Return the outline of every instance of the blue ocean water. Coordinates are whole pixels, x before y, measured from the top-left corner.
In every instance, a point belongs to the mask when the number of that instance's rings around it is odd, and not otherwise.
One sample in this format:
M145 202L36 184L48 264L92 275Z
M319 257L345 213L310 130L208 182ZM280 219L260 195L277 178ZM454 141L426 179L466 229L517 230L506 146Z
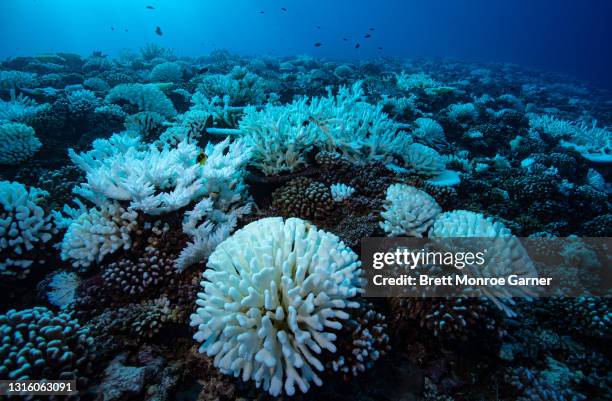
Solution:
M375 56L428 57L452 57L467 61L516 63L528 67L563 73L612 88L612 54L610 47L612 40L612 3L608 0L464 0L408 0L367 1L341 0L286 1L268 0L255 1L245 0L212 1L208 0L87 0L1 0L0 5L0 57L35 54L40 52L69 51L85 55L96 49L113 56L124 48L136 49L149 42L174 49L178 55L195 56L217 49L227 49L234 53L256 55L286 55L305 54L316 56L351 58L363 58ZM155 34L157 25L162 29L163 37Z

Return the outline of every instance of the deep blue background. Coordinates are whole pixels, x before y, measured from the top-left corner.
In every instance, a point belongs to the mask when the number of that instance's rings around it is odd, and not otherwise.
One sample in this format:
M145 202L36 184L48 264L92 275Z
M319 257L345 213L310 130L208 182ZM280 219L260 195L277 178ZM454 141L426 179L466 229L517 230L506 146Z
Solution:
M284 55L303 54L344 57L397 56L417 57L421 56L454 57L465 60L512 62L526 66L567 73L612 89L612 0L382 0L378 1L332 0L216 0L0 0L0 57L55 51L70 51L89 55L93 49L116 55L121 48L137 49L149 41L175 49L178 55L199 55L221 47L240 53ZM158 24L165 34L161 38L153 32ZM370 39L362 38L371 26L375 29ZM146 10L145 5L153 5L156 10ZM314 48L314 42L322 42L322 47ZM357 42L362 46L355 50Z

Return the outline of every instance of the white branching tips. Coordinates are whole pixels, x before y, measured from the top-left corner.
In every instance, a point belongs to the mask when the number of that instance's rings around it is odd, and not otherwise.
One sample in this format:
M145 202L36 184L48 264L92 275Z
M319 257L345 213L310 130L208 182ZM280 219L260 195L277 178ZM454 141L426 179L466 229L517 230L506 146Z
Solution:
M385 231L392 236L405 235L419 237L433 224L434 220L441 211L440 207L430 195L414 187L401 184L393 184L387 189L386 198L385 211L380 214L385 220L379 224Z
M284 390L287 395L294 395L296 384L302 392L308 392L311 381L319 386L322 382L317 373L325 369L319 355L325 352L336 353L336 333L342 326L342 322L350 317L347 309L359 307L353 299L361 290L361 270L357 255L348 248L335 236L320 230L301 219L293 218L285 220L275 217L262 219L248 225L220 244L210 256L202 284L204 291L198 294L198 309L191 317L191 325L197 327L196 340L202 343L200 351L214 357L214 363L222 372L253 381L273 395L279 395Z

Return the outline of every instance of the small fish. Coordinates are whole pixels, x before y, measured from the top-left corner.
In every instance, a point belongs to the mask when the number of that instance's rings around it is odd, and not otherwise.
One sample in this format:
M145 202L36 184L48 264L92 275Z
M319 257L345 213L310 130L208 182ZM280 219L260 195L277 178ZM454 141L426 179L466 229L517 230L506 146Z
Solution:
M128 32L128 29L126 28L123 30L126 32Z
M383 50L383 47L378 47L378 50Z
M281 7L281 10L285 12L287 12L287 8L283 7Z
M322 45L322 43L318 42L317 41L314 45L314 47L321 47Z
M360 44L358 43L356 43L355 47L356 49L360 48Z
M321 29L321 26L316 26L317 29Z
M115 29L112 25L110 28L113 32Z
M207 160L207 156L204 152L200 152L198 155L196 160L198 164L202 165L203 166L205 165Z
M348 39L347 38L343 38L343 41L348 41Z
M265 12L263 10L258 12L261 14L264 14Z
M155 33L160 36L164 35L163 34L163 33L160 27L158 25L155 30Z
M203 74L209 71L209 68L207 67L202 67L204 68L200 68L198 71L199 74Z
M366 38L366 39L371 37L371 35L370 34L366 34L365 36L364 34L364 38Z
M369 28L370 31L374 31L376 29L372 28Z
M152 10L156 9L155 8L154 6L148 5L147 4L146 8Z

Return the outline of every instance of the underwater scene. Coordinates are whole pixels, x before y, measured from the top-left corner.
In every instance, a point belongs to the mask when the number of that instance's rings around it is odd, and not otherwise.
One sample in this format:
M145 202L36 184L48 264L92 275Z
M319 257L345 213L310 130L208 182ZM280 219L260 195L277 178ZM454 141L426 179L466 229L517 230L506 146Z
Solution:
M551 401L612 400L612 263L612 26L611 1L337 1L1 0L0 11L0 395L10 400L181 401L271 400L450 401ZM433 286L421 290L389 277L402 263L370 267L369 244L393 239L397 253L415 239L426 249L464 250L466 237L497 254L480 270L468 268L476 277L501 275L522 284L535 277L552 277L554 287L544 294L527 287L514 291L480 281L477 288L435 292ZM458 260L422 263L432 278ZM386 272L385 285L372 292L370 273ZM527 257L525 248L536 249L538 258Z

